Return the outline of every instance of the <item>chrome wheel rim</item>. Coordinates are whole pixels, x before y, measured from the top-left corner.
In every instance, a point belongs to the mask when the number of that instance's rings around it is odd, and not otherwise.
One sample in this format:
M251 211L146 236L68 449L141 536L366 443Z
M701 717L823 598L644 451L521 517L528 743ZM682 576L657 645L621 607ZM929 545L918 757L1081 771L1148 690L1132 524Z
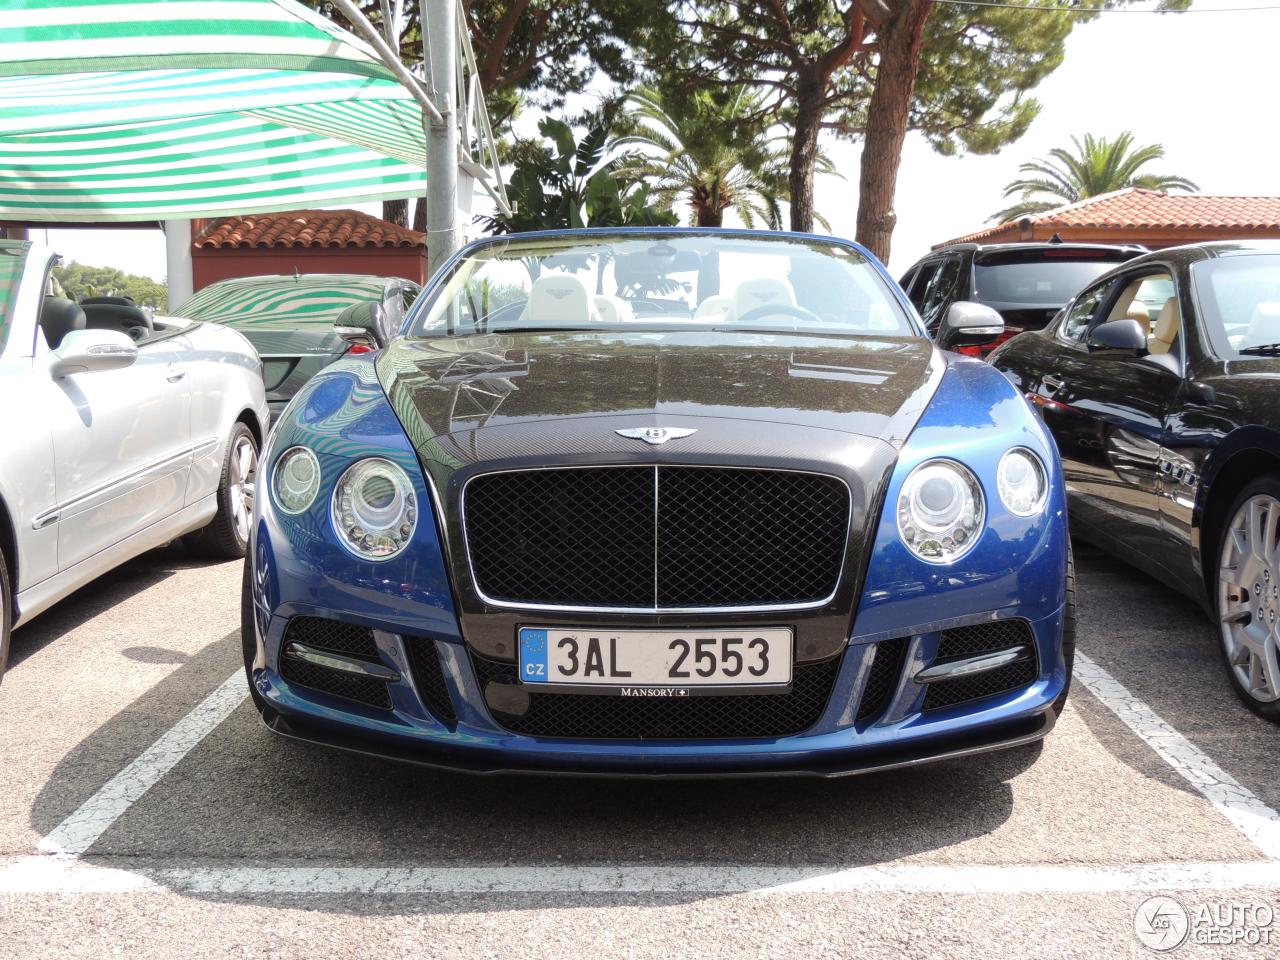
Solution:
M1240 686L1257 702L1270 703L1280 700L1280 535L1280 501L1268 495L1257 495L1244 502L1231 520L1224 540L1219 567L1219 612L1224 650L1228 664Z
M236 441L231 454L229 469L229 502L233 527L241 543L248 541L253 509L257 464L257 451L251 438L241 435Z

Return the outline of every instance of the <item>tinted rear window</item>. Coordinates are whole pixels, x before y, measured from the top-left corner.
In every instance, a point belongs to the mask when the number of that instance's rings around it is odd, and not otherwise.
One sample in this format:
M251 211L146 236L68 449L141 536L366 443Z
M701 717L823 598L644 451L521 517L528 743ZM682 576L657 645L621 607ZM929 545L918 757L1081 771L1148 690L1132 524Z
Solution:
M975 281L978 299L983 303L1050 307L1061 307L1083 288L1119 263L1126 261L1133 255L1122 251L1107 251L1037 250L1033 251L1014 251L986 255L975 264Z

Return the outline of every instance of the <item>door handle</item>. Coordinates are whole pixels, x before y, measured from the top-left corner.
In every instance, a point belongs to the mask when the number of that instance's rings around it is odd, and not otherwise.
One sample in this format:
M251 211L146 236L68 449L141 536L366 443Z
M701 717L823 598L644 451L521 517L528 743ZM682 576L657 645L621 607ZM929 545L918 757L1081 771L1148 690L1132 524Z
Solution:
M1054 392L1061 390L1065 383L1061 378L1051 374L1047 374L1042 378L1042 382L1045 387Z
M176 365L169 365L166 378L168 382L175 383L181 381L186 375L186 371Z

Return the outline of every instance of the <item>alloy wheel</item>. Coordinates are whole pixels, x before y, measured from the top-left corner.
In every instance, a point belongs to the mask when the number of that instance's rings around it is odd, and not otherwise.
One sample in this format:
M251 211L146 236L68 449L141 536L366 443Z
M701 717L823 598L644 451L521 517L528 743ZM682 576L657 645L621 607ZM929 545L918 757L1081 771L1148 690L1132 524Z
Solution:
M1224 539L1219 567L1219 614L1226 659L1240 687L1261 704L1280 701L1280 501L1268 494L1258 494L1244 501L1232 519Z
M251 437L242 435L237 438L230 457L228 483L228 499L236 535L242 544L248 541L252 518L258 458L256 447Z

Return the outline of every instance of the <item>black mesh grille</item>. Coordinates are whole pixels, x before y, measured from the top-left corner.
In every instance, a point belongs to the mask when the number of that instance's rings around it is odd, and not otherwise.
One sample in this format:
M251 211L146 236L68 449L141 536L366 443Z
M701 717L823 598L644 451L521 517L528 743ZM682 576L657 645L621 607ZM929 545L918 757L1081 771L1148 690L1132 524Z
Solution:
M480 476L467 485L465 511L466 532L476 584L487 597L511 602L610 607L682 607L749 606L819 601L833 593L839 579L848 525L849 501L847 487L835 477L787 471L688 467L625 467L513 472Z
M859 722L872 721L879 718L887 708L901 678L908 642L907 638L897 638L876 643L871 667L856 716Z
M381 709L390 709L392 705L386 682L316 665L282 653L280 660L280 674L291 683ZM373 634L366 628L322 618L308 617L295 617L288 623L282 643L282 650L287 650L289 643L293 642L371 662L380 662Z
M652 606L654 571L653 468L626 468L528 471L486 475L469 482L465 496L466 535L477 586L485 595L500 600L592 606L645 607Z
M331 619L301 616L292 618L287 625L283 643L297 642L310 646L374 662L380 661L375 640L371 631L366 628Z
M938 664L1021 645L1028 646L1028 657L994 670L930 684L923 705L924 710L938 709L1011 691L1030 685L1040 674L1033 631L1025 620L1008 619L943 631L934 663Z
M830 696L842 660L839 656L819 663L794 665L792 691L784 694L739 695L633 699L618 696L530 693L530 710L521 718L494 713L494 719L507 730L532 736L583 739L721 739L781 737L801 733L817 722ZM481 658L472 651L472 660L482 691L490 682L517 684L515 664Z
M819 600L833 593L839 575L848 522L848 490L835 478L804 473L757 470L682 468L659 470L658 525L658 607L777 604Z
M457 719L453 703L445 681L442 664L434 642L430 639L417 637L405 637L404 641L414 682L425 707L438 719L446 723L452 723Z
M390 709L392 705L386 682L326 668L287 656L281 661L281 673L288 682L381 709Z

